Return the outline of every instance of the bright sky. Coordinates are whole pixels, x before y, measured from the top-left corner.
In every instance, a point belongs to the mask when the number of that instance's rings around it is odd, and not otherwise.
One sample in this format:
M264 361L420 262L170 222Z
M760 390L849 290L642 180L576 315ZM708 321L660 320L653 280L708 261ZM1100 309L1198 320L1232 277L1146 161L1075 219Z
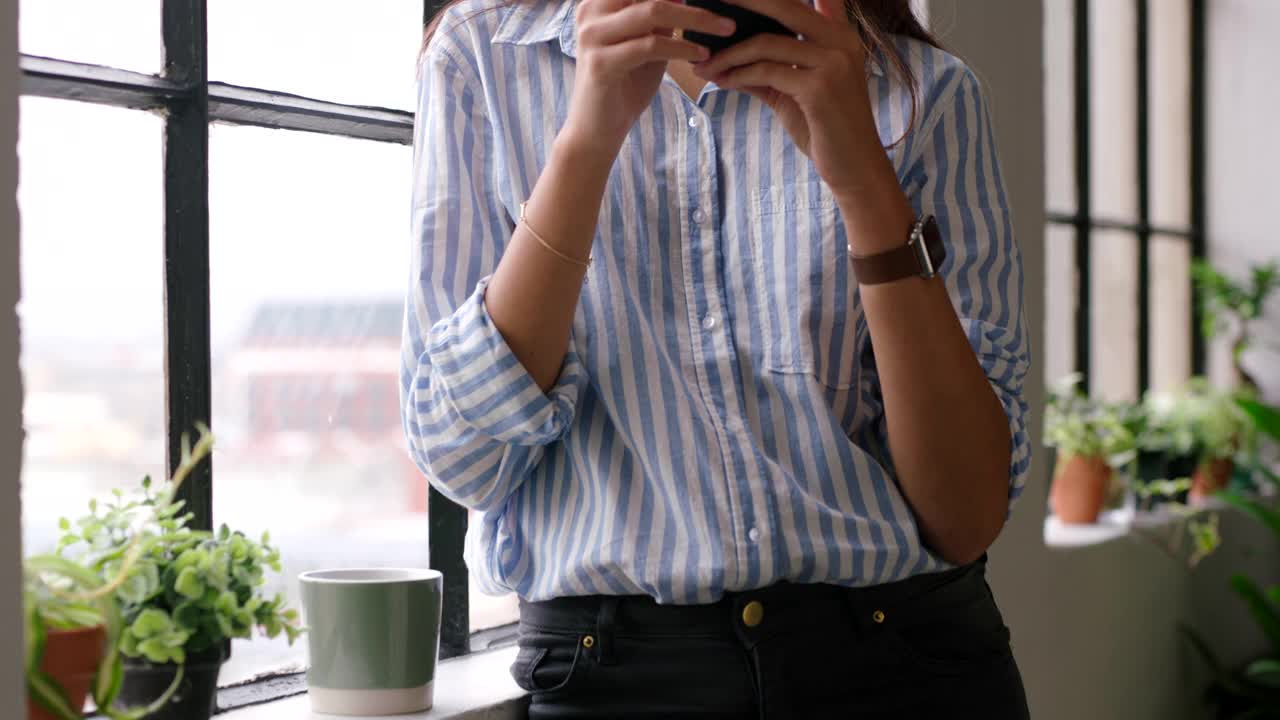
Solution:
M255 305L268 299L399 297L406 278L410 150L404 146L246 127L214 126L210 142L212 317L215 346L235 338ZM52 343L160 343L161 331L163 214L161 149L163 122L153 114L30 97L21 99L20 198L23 226L23 331L31 349ZM414 59L420 40L422 0L211 0L209 7L209 62L211 79L337 101L410 109L413 103ZM156 73L161 63L160 0L22 0L20 26L22 52Z

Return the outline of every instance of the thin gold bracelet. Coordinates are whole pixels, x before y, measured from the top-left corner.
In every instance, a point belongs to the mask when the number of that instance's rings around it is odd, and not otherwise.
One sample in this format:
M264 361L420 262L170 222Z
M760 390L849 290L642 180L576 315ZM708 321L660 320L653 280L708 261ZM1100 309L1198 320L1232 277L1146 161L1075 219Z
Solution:
M593 259L590 255L587 260L583 261L572 257L560 251L547 242L529 223L526 216L526 211L527 201L519 204L519 221L539 244L541 244L546 250L562 260L588 270Z

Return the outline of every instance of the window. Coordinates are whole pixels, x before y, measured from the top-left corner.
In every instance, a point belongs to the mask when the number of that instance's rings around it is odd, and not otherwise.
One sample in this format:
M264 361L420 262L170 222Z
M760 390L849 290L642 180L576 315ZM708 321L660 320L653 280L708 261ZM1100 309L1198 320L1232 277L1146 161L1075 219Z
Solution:
M1046 114L1049 221L1047 232L1047 284L1045 370L1049 382L1076 370L1084 375L1086 389L1107 400L1134 400L1149 388L1170 389L1203 369L1204 356L1191 292L1190 263L1204 254L1205 240L1205 0L1046 0Z
M293 594L296 573L323 565L432 565L447 578L442 651L446 658L511 635L509 628L473 636L471 630L508 625L515 619L513 598L489 599L471 591L461 554L468 513L429 490L404 449L398 410L399 338L409 238L405 237L415 64L424 19L436 3L389 2L148 0L124 4L74 0L22 0L21 173L24 372L28 390L24 419L30 436L23 480L28 541L33 548L53 542L59 515L78 514L90 497L135 484L144 473L163 477L181 435L205 421L219 438L215 456L182 489L199 527L226 523L250 533L270 528L285 557L281 588ZM301 669L304 650L257 640L237 645L221 679L226 684ZM221 701L236 706L233 689Z

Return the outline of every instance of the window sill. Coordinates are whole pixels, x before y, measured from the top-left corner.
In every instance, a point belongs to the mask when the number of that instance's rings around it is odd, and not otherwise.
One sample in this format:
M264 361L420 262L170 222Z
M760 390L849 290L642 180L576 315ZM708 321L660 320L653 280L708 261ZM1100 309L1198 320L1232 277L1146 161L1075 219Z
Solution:
M1169 511L1137 512L1126 509L1107 510L1102 513L1096 523L1085 525L1067 525L1050 513L1044 523L1044 541L1047 547L1058 549L1069 549L1101 545L1127 537L1139 530L1158 530L1171 527L1189 517L1194 517L1203 513L1221 511L1229 507L1226 503L1215 498L1210 498L1187 513L1177 513Z
M519 720L526 716L525 692L516 685L507 670L514 660L517 650L514 646L478 653L441 662L435 680L435 705L430 711L400 716L383 716L382 720L462 720L469 719L500 720ZM332 720L336 716L313 714L307 695L303 694L228 712L217 717L221 720L318 720L322 718Z

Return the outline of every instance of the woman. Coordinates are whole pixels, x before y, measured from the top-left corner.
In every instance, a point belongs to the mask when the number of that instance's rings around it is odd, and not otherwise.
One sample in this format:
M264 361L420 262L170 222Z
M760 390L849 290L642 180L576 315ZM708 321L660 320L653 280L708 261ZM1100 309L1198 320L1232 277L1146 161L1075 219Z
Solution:
M415 152L412 269L403 355L404 421L413 456L433 484L454 501L481 512L468 537L467 562L487 592L517 592L522 599L520 651L512 673L532 695L531 718L1023 718L1028 711L1005 627L984 580L985 551L999 533L1028 466L1021 387L1028 365L1019 265L987 114L974 75L930 40L904 0L854 0L847 9L830 0L732 0L738 6L776 19L798 35L759 35L712 56L682 32L730 36L734 23L703 9L664 0L532 0L492 9L483 0L462 0L446 10L424 53Z

